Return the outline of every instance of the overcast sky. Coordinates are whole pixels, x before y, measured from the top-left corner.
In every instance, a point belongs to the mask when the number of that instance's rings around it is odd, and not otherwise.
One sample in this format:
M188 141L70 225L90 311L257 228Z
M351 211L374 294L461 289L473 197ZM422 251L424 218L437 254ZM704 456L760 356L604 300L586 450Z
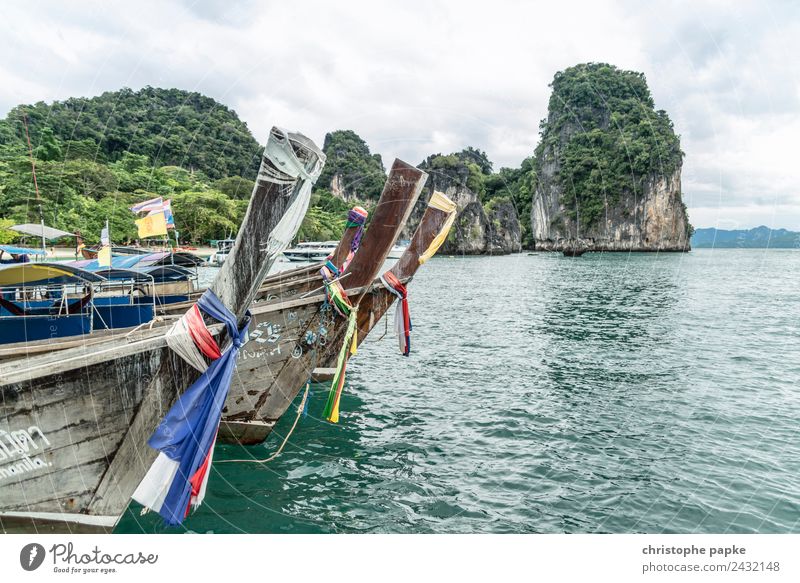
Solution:
M693 225L744 229L762 224L800 230L800 21L799 3L707 1L665 3L602 1L575 3L563 0L542 2L349 2L194 0L179 2L38 1L4 2L0 35L0 116L17 104L95 95L126 86L136 89L148 85L200 91L233 108L263 143L272 124L302 131L321 144L327 130L354 129L389 164L395 156L417 164L430 153L457 151L469 145L484 149L497 167L515 166L532 153L538 139L538 123L545 114L553 73L579 62L600 61L645 73L658 108L668 110L686 151L682 187Z

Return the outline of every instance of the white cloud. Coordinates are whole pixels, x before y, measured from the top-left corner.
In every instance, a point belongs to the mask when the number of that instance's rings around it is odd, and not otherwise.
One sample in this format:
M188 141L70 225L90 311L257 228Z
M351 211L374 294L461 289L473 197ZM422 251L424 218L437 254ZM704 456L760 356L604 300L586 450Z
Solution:
M81 2L6 4L0 31L0 113L20 103L93 95L123 87L162 86L201 91L232 107L262 141L273 124L299 129L321 143L327 130L354 129L388 162L396 156L415 163L432 153L453 151L469 145L486 150L496 167L517 165L536 147L539 120L546 114L550 80L555 72L580 61L604 61L646 73L658 107L668 111L682 137L685 160L683 188L693 222L702 227L728 211L753 227L779 208L777 227L800 216L798 165L792 162L798 130L800 23L793 5L715 2L687 2L656 7L647 3L603 1L592 3L461 2L347 3L227 2L188 0L181 4L147 1L133 3Z

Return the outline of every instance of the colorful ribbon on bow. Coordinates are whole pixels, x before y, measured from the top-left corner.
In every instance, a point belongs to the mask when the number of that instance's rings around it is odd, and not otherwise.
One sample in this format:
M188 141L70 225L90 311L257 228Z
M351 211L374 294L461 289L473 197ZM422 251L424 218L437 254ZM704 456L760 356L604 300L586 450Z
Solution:
M364 230L364 226L368 217L368 213L363 207L357 206L349 211L345 228L358 227L358 228L351 242L350 249L340 271L343 271L349 265L360 245Z
M178 353L196 368L200 364L206 366L201 375L176 401L149 439L148 444L160 453L132 496L146 508L157 511L168 525L180 525L189 512L190 508L200 506L205 493L213 454L213 447L220 421L222 408L229 389L239 350L246 341L250 317L249 312L245 317L243 326L238 330L236 317L217 297L211 290L206 290L198 301L171 330L173 336L189 338L188 343L195 343L195 353ZM201 312L225 324L232 343L223 353L203 322ZM210 365L206 364L199 352L212 360ZM185 349L185 343L177 345ZM168 337L169 346L174 346Z
M325 285L327 300L339 314L349 319L343 343L339 353L335 372L323 414L327 420L333 423L339 423L339 408L342 391L344 386L347 363L350 356L357 353L358 338L357 329L357 307L351 304L339 282L326 280Z
M391 271L386 271L380 278L385 288L393 294L399 299L399 304L395 311L395 328L398 339L400 351L403 356L409 356L410 352L410 336L412 328L408 299L407 289Z
M457 205L441 192L435 191L432 196L429 202L429 206L447 213L449 215L440 231L425 251L419 258L419 264L422 265L434 255L445 241L450 230L455 220L456 216Z

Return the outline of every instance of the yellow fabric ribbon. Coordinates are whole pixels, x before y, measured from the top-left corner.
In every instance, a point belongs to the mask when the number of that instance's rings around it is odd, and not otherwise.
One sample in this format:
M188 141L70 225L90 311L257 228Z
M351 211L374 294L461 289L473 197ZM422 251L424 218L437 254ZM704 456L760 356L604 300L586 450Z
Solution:
M456 217L456 213L457 205L445 195L439 191L435 191L432 196L428 206L450 214L440 231L425 251L419 258L419 264L421 265L435 255L435 254L445 241Z

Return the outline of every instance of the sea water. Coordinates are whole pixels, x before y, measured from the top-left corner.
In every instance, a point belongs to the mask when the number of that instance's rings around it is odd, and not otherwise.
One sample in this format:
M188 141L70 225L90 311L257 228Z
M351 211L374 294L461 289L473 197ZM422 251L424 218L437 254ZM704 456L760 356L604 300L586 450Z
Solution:
M137 505L130 508L116 532L334 533L338 532L495 533L628 532L701 533L799 532L800 508L800 250L703 250L682 254L588 254L576 259L550 253L468 258L436 257L422 267L409 289L413 325L411 357L400 356L392 329L380 321L350 363L338 425L321 419L328 386L313 385L308 414L300 420L282 455L268 464L214 463L205 504L178 528L165 528L157 515L140 516ZM267 458L284 439L296 416L292 407L262 447L217 446L214 460Z

